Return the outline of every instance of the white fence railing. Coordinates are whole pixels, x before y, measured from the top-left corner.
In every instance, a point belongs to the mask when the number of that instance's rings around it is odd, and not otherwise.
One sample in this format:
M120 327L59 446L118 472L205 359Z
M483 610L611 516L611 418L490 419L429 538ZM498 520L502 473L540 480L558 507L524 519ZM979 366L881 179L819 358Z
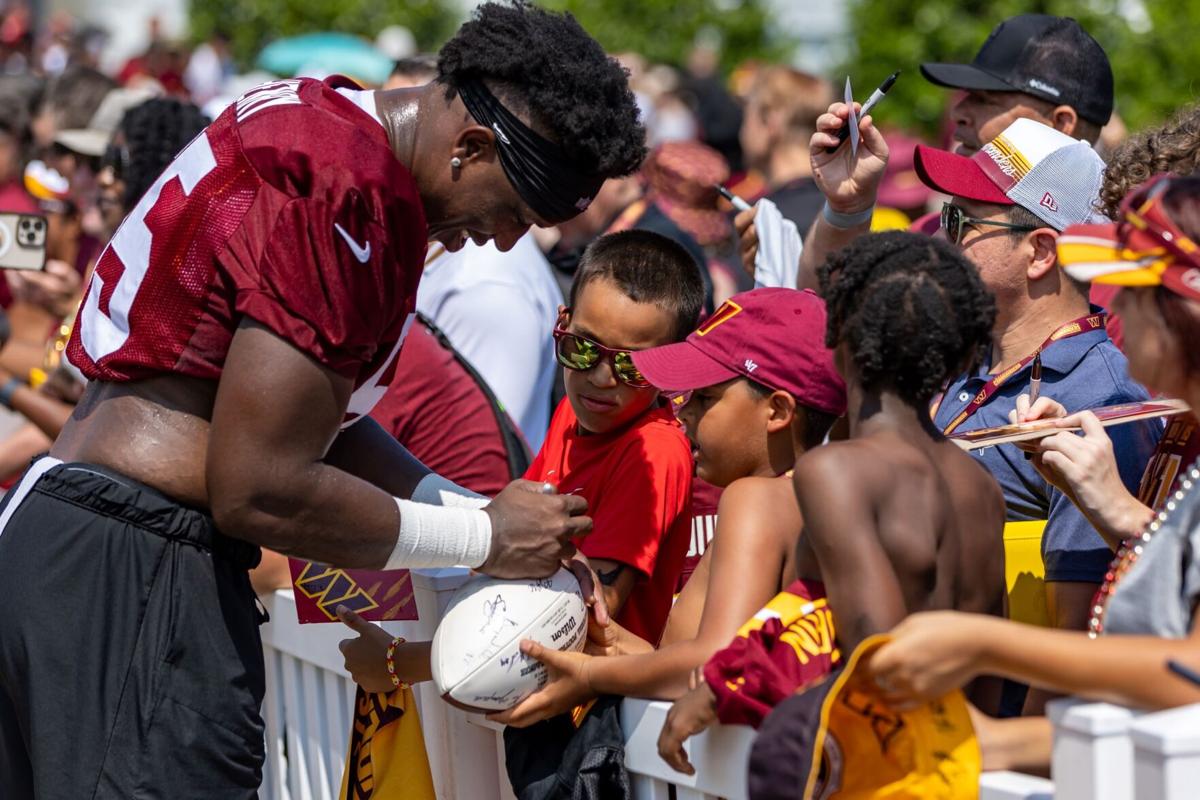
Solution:
M263 711L267 730L267 760L261 797L265 800L335 800L338 796L348 747L354 688L344 668L337 642L353 634L342 624L299 625L291 591L281 591L264 600L272 620L261 628L268 687ZM430 682L416 686L416 696L430 765L439 799L504 800L511 798L502 763L497 733L476 723L483 718L465 714L442 701ZM389 631L413 641L429 640L452 592L467 578L467 570L425 570L412 576L419 617L417 621L384 624Z
M980 800L1194 800L1200 796L1200 705L1148 715L1107 704L1066 699L1052 702L1049 713L1056 727L1051 781L1010 772L984 773L980 789ZM343 668L337 642L350 634L342 625L298 625L291 592L279 592L266 603L273 619L262 630L267 676L266 719L268 755L261 796L266 800L327 800L337 798L347 750L354 688ZM673 786L677 800L746 799L746 768L755 732L742 726L718 726L689 740L685 746L697 772L693 777L676 773L658 757L656 743L669 703L629 699L622 706L622 726L626 741L626 761L638 800L667 800ZM438 800L513 800L504 767L500 727L443 703L429 683L417 688L418 706ZM429 639L452 591L466 579L465 569L414 573L414 587L420 620L384 626L411 640Z

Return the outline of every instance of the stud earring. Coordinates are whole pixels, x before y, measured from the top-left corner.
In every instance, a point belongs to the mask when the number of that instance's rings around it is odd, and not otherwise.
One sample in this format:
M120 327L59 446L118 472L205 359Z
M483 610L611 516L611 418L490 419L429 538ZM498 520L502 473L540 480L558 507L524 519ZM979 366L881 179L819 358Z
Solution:
M450 160L450 164L453 169L459 169L462 165L462 160L458 157L452 157Z

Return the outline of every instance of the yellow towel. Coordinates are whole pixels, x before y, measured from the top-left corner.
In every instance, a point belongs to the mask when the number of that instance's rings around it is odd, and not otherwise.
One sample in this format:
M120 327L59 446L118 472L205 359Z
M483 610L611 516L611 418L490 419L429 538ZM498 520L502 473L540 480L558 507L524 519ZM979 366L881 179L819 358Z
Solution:
M349 752L340 796L342 800L436 800L434 788L414 696L410 687L403 686L387 694L368 693L357 686Z

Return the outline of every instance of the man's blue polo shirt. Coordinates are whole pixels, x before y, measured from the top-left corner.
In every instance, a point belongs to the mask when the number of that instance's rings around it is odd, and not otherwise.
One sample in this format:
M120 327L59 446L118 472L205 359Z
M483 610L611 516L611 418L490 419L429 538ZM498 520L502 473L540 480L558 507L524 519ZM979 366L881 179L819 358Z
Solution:
M1008 444L972 451L999 483L1005 498L1008 521L1048 520L1041 544L1046 580L1101 583L1114 554L1072 502L1044 480L1017 446ZM1102 328L1054 342L1042 351L1043 377L1041 395L1052 398L1071 411L1149 399L1145 389L1129 377L1126 359ZM1163 430L1160 420L1147 420L1108 428L1122 481L1133 494ZM1029 392L1030 364L1003 383L989 400L954 431L961 432L1008 423L1018 395ZM934 421L941 430L955 419L990 379L988 363L972 374L964 375L950 383Z

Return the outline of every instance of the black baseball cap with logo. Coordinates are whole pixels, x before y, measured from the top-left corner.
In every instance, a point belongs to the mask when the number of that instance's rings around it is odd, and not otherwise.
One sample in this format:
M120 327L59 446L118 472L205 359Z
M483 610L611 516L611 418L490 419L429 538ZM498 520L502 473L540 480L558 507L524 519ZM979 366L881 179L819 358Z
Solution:
M1068 105L1074 108L1080 117L1099 125L1107 124L1113 109L1113 74L1108 58L1103 49L1074 19L1040 14L1024 14L1006 19L994 28L971 64L923 63L920 68L926 79L938 85L957 89L1025 93L1058 105Z

